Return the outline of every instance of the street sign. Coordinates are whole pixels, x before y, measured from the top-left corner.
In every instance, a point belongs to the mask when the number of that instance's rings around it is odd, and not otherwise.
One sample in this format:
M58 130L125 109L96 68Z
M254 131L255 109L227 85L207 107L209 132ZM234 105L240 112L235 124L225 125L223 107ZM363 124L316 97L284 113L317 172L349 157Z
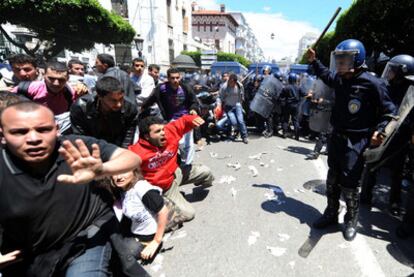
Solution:
M213 63L217 61L217 50L203 50L201 53L201 58L200 56L201 62L201 69L206 70L210 70Z

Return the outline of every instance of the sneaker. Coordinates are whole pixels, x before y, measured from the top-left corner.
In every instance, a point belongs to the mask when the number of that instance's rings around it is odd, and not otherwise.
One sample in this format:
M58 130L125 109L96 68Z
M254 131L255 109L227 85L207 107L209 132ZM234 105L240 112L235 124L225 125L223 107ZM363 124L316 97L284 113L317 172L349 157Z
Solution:
M247 138L243 138L242 140L244 144L248 144L248 139Z

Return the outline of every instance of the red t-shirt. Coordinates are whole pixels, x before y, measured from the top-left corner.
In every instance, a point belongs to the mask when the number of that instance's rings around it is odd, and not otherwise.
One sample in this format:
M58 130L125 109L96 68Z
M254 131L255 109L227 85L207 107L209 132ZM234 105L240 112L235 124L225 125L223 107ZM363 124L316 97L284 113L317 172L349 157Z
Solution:
M174 179L174 173L178 167L177 156L179 146L179 142L183 135L191 130L195 127L192 122L196 118L199 116L195 115L185 115L175 121L168 123L164 128L166 140L165 147L160 148L149 143L147 140L140 138L136 144L129 146L129 150L130 150L139 155L142 161L141 170L145 179L153 185L155 185L161 188L165 191L169 189Z

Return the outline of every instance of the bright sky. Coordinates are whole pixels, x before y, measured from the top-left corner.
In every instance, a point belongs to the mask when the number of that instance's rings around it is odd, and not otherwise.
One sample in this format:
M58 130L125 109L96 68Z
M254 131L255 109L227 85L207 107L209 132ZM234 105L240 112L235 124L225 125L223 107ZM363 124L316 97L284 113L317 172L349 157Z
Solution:
M259 42L259 46L263 49L266 58L279 60L284 57L290 57L295 60L297 54L299 41L302 36L309 32L319 35L335 11L337 7L342 7L343 11L347 9L352 4L353 0L256 0L252 1L230 0L198 0L197 3L206 9L214 9L219 10L219 4L226 4L226 11L238 11L242 12L253 30ZM270 39L271 33L275 34L275 40Z

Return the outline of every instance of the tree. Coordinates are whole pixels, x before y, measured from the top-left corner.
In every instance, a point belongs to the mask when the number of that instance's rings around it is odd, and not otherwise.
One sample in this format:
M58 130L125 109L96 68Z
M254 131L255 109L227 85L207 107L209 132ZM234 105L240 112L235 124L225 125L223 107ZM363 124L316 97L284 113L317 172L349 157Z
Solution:
M0 24L8 23L19 25L27 28L34 32L38 40L36 47L29 49L22 43L11 38L9 34L0 26L0 32L12 43L21 48L28 54L32 56L36 55L41 47L45 47L42 54L47 58L55 56L63 50L66 49L76 52L80 52L84 50L93 48L95 43L101 43L105 44L116 43L130 43L133 39L135 32L131 25L120 16L103 8L97 0L2 0L0 3Z
M233 61L238 62L244 66L247 67L251 64L251 62L242 56L237 54L231 53L222 52L218 52L217 55L217 61ZM182 51L181 54L187 55L191 57L195 62L197 66L201 67L201 52L199 51Z
M373 68L381 52L391 57L400 54L405 54L414 55L414 16L414 1L408 0L358 0L353 2L349 9L342 13L337 22L336 27L334 32L326 35L323 39L326 42L322 43L316 48L319 58L324 61L328 65L330 53L338 43L346 39L352 38L357 39L364 43L368 57L373 56Z

